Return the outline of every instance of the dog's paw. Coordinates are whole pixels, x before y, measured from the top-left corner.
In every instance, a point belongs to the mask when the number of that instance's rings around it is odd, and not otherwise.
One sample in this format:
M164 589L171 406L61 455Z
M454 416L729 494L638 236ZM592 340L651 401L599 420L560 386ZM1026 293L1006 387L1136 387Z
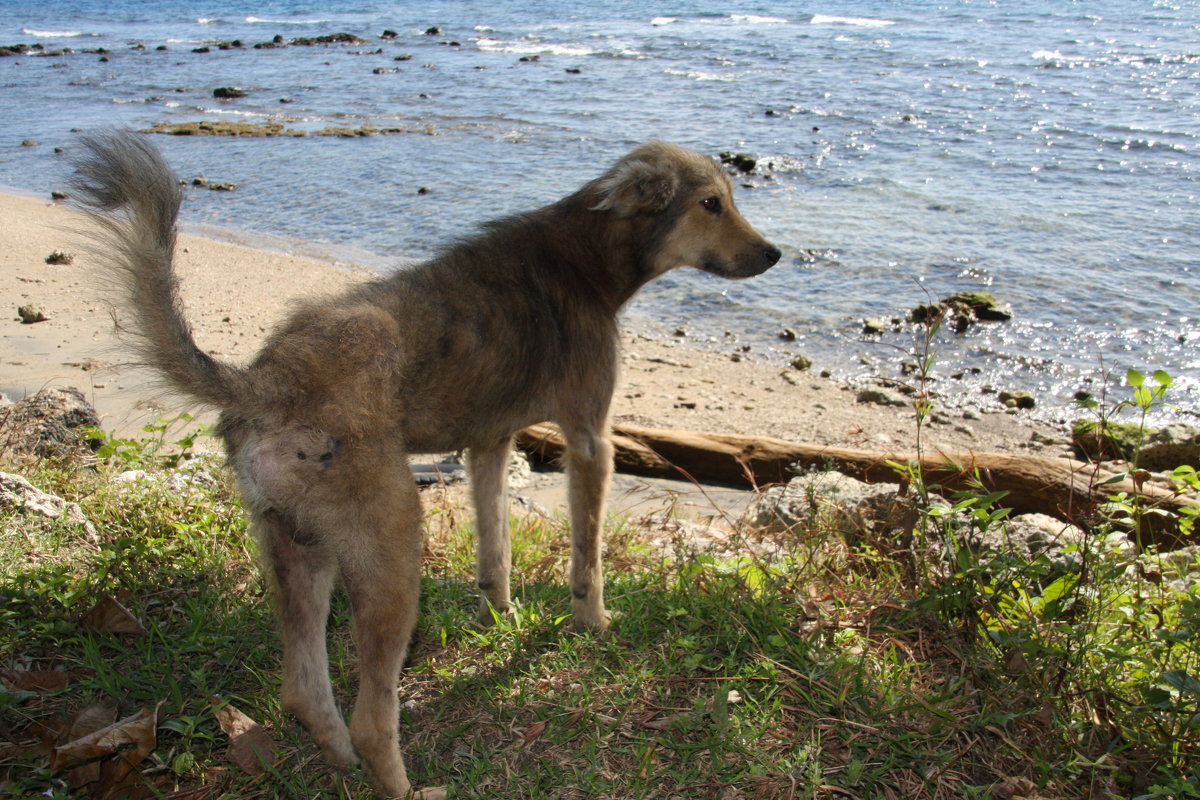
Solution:
M613 617L612 612L604 609L595 610L590 609L581 614L577 608L573 620L573 628L578 632L604 633L609 629Z
M411 791L405 796L405 800L445 800L448 795L447 790L442 787L429 787L424 789Z
M477 620L478 626L486 628L491 627L502 621L511 619L514 613L512 608L508 606L498 609L486 600L481 600Z

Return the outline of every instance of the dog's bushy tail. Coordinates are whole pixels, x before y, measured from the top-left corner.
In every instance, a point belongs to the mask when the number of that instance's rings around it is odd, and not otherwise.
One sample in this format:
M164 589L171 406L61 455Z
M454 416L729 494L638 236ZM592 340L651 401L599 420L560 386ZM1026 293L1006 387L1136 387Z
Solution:
M75 203L95 221L96 229L88 232L100 245L96 251L126 294L139 354L147 365L157 370L172 388L223 409L236 405L247 389L245 372L216 360L197 346L181 308L173 262L177 217L183 196L178 180L153 146L131 132L112 132L86 136L82 140L84 154L74 162L77 170L73 185Z

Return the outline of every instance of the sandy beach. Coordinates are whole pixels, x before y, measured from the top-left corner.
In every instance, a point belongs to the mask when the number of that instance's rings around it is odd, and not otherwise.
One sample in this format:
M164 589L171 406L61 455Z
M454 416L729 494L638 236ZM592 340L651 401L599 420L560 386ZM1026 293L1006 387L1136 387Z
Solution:
M150 374L131 365L113 320L122 317L122 300L106 285L78 230L83 218L69 207L46 199L0 194L0 284L9 309L0 324L0 390L12 400L51 386L76 386L92 400L106 429L120 436L136 435L145 424L186 411L211 420L212 413L161 391ZM684 338L658 338L627 330L623 337L622 374L613 405L613 420L655 427L772 436L793 441L885 451L910 450L917 444L913 409L857 402L855 391L809 371L790 369L785 350L761 355L739 353L735 345L702 347ZM368 270L182 234L179 240L177 262L185 307L200 346L217 357L243 363L252 356L264 334L286 314L292 299L330 294L372 277ZM924 433L924 447L943 450L1066 453L1066 434L1007 411L993 398L996 407L969 412L940 410ZM32 324L21 323L16 310L26 304L42 306L48 319ZM48 264L45 259L56 250L75 255L71 264Z

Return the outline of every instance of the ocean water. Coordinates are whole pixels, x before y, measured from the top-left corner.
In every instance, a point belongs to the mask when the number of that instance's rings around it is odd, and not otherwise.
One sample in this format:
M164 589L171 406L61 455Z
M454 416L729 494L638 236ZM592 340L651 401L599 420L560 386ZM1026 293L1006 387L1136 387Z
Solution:
M731 283L686 269L662 278L630 305L628 323L668 335L682 325L696 344L783 364L800 352L841 378L895 377L920 337L908 328L868 339L861 334L863 319L902 317L915 305L961 290L987 289L1012 308L1014 320L935 337L935 375L944 403L991 402L983 388L1031 390L1046 417L1071 417L1070 396L1132 368L1173 374L1174 417L1195 422L1200 394L1200 2L1097 0L726 2L467 2L386 3L375 0L307 2L4 0L0 45L42 44L44 54L0 58L0 185L29 193L64 188L75 130L209 120L277 122L296 130L373 126L402 132L368 137L154 137L180 175L238 184L235 192L188 190L185 223L245 240L304 252L320 250L377 268L425 254L484 220L550 202L589 180L637 142L663 138L707 153L744 152L760 159L755 174L737 177L739 208L786 253L778 267L751 281ZM367 43L254 48L254 43L350 32ZM218 101L214 87L242 87L246 97Z

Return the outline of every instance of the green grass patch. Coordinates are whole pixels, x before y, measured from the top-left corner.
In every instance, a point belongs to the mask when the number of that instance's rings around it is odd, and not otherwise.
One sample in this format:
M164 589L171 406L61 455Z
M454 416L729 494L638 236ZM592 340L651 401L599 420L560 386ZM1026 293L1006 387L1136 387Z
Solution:
M569 551L565 521L529 515L513 516L516 612L487 629L475 626L472 531L460 497L438 489L424 495L429 529L421 621L400 686L402 745L415 785L447 785L455 798L920 798L1200 796L1200 592L1171 582L1180 565L1155 567L1105 537L1066 561L1019 560L1003 553L955 550L957 539L936 525L920 532L914 553L952 552L953 558L914 571L904 558L848 543L817 518L763 546L759 537L708 553L661 546L654 533L614 518L607 541L607 594L615 625L608 636L572 633L565 576ZM216 482L168 486L157 451L122 442L100 466L35 463L22 471L36 485L79 504L96 531L7 509L0 518L0 797L370 797L361 773L334 773L278 702L279 641L231 480L210 464ZM121 782L103 776L122 756L107 756L96 768L63 766L60 752L97 708L116 721L153 710L156 739L139 759ZM347 603L338 595L330 619L330 656L339 702L349 709L356 684ZM273 746L267 765L256 770L233 752L219 711L228 703L259 724ZM118 601L145 633L114 633L88 615L101 601ZM131 467L149 468L147 481L117 482L114 475ZM1001 524L1001 516L986 512L980 524Z

